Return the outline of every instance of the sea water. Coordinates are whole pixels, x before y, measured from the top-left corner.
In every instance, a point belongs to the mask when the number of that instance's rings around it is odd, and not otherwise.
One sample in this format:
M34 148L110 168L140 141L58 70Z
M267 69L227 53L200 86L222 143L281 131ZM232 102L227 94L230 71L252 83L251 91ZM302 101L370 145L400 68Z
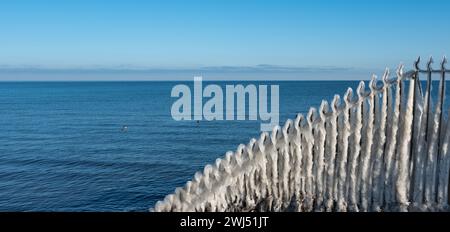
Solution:
M248 120L230 121L175 121L171 115L171 105L176 99L170 97L173 86L181 83L193 85L189 82L0 82L0 211L147 211L154 203L181 186L207 164L224 155L226 151L235 150L240 143L246 144L252 137L259 137L260 122ZM280 122L295 118L297 113L307 113L311 106L319 107L322 99L331 100L335 94L343 94L348 87L357 88L358 81L265 81L261 82L210 82L224 86L228 84L256 84L279 85ZM439 90L435 82L434 91ZM446 97L450 95L447 87Z

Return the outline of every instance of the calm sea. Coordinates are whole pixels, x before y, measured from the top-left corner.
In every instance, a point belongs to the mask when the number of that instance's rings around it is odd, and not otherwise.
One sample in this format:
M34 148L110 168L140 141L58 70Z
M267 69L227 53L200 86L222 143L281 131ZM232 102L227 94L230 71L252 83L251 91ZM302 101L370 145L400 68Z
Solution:
M170 114L171 106L175 99L170 97L172 87L181 82L0 82L0 211L147 211L156 202L190 179L196 171L203 169L204 165L212 162L229 150L233 150L241 143L247 143L250 138L259 136L260 121L174 121ZM356 87L358 83L351 81L309 81L307 82L262 82L256 84L278 84L280 89L280 122L295 117L297 113L306 113L310 106L319 106L322 99L331 100L335 93L343 94L348 87ZM124 125L128 126L128 132L121 131ZM220 82L221 86L235 82ZM244 86L254 82L243 82Z

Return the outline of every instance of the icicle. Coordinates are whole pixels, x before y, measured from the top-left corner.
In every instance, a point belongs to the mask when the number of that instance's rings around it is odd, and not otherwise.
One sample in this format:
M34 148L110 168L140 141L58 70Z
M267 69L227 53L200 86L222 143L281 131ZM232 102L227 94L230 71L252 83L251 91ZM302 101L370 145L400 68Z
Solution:
M381 211L382 201L383 185L381 184L382 178L383 158L385 142L386 142L386 128L387 106L387 84L386 80L389 75L389 71L390 70L386 69L383 78L383 87L378 88L374 82L372 86L373 91L377 92L375 103L376 113L376 136L374 150L373 162L373 166L372 173L373 171L372 182L372 196L373 200L372 211ZM380 107L378 93L381 92L382 100Z
M450 142L450 123L447 123L447 127L446 127L444 139L441 148L441 156L439 161L440 167L438 175L438 183L437 202L441 208L448 209L449 205L449 182L450 160L450 148L449 150ZM450 115L450 110L449 113Z
M311 108L308 114L307 119L307 123L303 141L304 152L304 161L305 177L305 190L304 211L311 211L313 206L313 193L312 193L314 185L313 166L313 149L314 141L312 132L313 128L313 123L315 119L316 108Z
M449 187L449 182L450 174L449 176L450 166L450 156L449 152L450 138L450 124L448 118L447 120L446 130L444 132L443 141L441 145L440 155L439 160L438 186L437 195L437 201L440 207L444 209L448 209L449 201L449 193L448 195ZM444 56L441 66L442 73L441 74L445 85L445 69L446 71L445 65L447 61ZM445 95L445 91L442 91L442 97L446 96ZM449 114L450 116L450 111Z
M358 162L361 151L361 140L362 120L363 102L365 97L365 93L364 88L365 87L364 82L360 82L360 83L357 89L358 99L356 103L356 110L351 114L355 117L354 123L352 126L354 129L354 137L353 148L350 156L350 160L349 167L350 167L349 174L349 192L348 190L349 198L349 207L348 205L349 211L355 212L359 211L358 204L358 189L357 185L358 175Z
M421 131L425 126L427 119L426 114L424 114L424 104L423 94L421 91L421 85L419 77L419 71L418 64L420 61L420 56L415 64L416 68L415 81L416 86L415 93L416 98L414 108L414 113L413 142L412 140L413 146L412 156L413 158L411 176L411 210L420 210L422 203L423 197L423 173L425 158L423 150L424 145L425 131Z
M325 122L330 114L329 109L328 102L322 101L319 112L320 119L317 123L315 130L316 130L316 141L315 145L316 149L315 162L316 189L316 206L315 211L324 211L323 205L324 195L324 176L325 160L324 156L325 148L325 141L326 137Z
M282 129L279 133L280 137L278 139L277 146L279 150L281 155L280 164L281 169L280 172L281 173L280 180L281 185L280 187L283 205L282 204L282 208L285 209L289 206L291 198L290 187L290 177L289 179L290 172L290 168L289 143L289 135L288 131L291 125L291 120L288 120Z
M263 200L264 199L269 199L271 195L271 189L269 176L269 172L267 167L268 163L268 158L265 153L265 142L268 138L268 134L264 132L260 136L259 140L255 143L255 147L253 148L253 152L255 156L258 167L259 172L258 173L259 183L259 187L261 195L264 198L259 201L259 205L263 211L269 210L270 205L267 201Z
M369 204L371 200L368 193L369 191L369 179L370 163L371 153L373 141L373 135L374 113L374 93L370 92L367 97L368 103L368 109L363 111L363 115L365 124L364 129L363 146L360 159L361 159L360 174L360 190L361 206L360 210L364 212L368 210L370 206Z
M295 123L289 118L283 128L283 134L286 139L286 147L289 158L288 167L289 167L287 188L289 188L289 196L287 200L289 211L293 211L297 208L297 204L296 199L297 201L296 189L295 184L296 186L296 173L297 169L296 165L297 159L295 150L296 148L295 140L296 132Z
M401 130L399 133L398 162L398 172L397 176L396 185L397 200L399 203L399 211L407 211L409 203L409 194L408 190L409 176L409 159L410 153L409 149L410 147L413 118L414 95L415 87L415 80L413 77L410 82L409 91L405 108L403 114ZM403 71L403 67L401 67L399 76L400 82L404 80L401 79L404 78Z
M325 153L326 165L326 182L325 203L325 207L326 211L333 211L333 205L335 198L334 186L335 178L335 162L337 139L337 110L336 105L340 96L336 95L335 96L332 103L332 114L327 118L326 125L326 131L327 135L326 140L326 149Z
M389 209L395 200L394 179L395 159L395 149L397 141L397 136L399 116L401 98L400 81L398 78L395 80L396 86L396 90L394 106L392 108L392 101L393 97L391 91L388 91L388 119L390 123L388 124L389 128L388 138L391 138L386 142L385 153L385 198L386 208Z
M416 161L415 159L413 187L414 185L413 194L413 207L420 211L424 211L424 204L423 200L424 196L425 180L425 167L427 156L427 149L428 145L427 141L428 133L428 128L430 111L431 99L431 72L427 79L427 86L422 107L420 108L416 108L416 110L423 110L422 116L420 120L420 129L418 133L419 135L418 141L416 145L415 151ZM418 65L420 61L420 56L416 62L416 70L419 70Z
M433 117L431 132L428 150L426 171L425 192L425 202L428 207L433 208L436 201L436 177L438 156L438 152L440 129L440 125L442 109L442 104L443 96L444 92L442 92L444 83L441 78L439 91L439 95L435 110ZM434 61L430 58L428 70L432 73L431 64Z
M295 199L297 204L295 211L301 211L302 207L302 201L305 194L304 189L305 178L303 166L303 150L302 146L303 136L301 131L303 127L304 117L301 113L296 117L295 124L295 134L293 139L294 143L295 150L294 158L295 156L295 192L296 196Z
M339 138L339 149L337 165L337 177L336 181L338 182L337 197L337 211L346 211L347 209L346 185L348 150L350 130L350 117L349 113L351 105L351 101L350 103L349 98L353 92L350 88L346 93L344 97L345 104L342 108L342 114L340 114L338 120L340 123L338 136Z
M279 126L275 126L273 130L270 137L270 144L266 144L266 150L269 151L270 160L272 184L272 192L274 201L273 204L272 209L275 211L279 211L281 206L280 196L279 185L279 179L278 174L279 176L278 163L278 152L276 149L277 138L277 134L280 129Z

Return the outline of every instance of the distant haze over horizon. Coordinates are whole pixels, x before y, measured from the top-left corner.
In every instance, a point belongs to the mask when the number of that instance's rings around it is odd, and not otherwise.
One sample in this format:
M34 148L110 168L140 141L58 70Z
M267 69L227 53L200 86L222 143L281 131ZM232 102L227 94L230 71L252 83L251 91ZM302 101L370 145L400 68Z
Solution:
M202 76L205 81L212 80L224 81L228 80L232 81L241 80L245 81L262 80L276 81L277 80L360 80L369 79L374 74L381 76L385 69L374 70L368 69L342 68L334 67L290 67L267 65L261 65L259 66L240 66L185 68L113 68L109 67L99 68L61 68L57 69L36 67L0 67L0 81L102 81L192 81L195 76Z

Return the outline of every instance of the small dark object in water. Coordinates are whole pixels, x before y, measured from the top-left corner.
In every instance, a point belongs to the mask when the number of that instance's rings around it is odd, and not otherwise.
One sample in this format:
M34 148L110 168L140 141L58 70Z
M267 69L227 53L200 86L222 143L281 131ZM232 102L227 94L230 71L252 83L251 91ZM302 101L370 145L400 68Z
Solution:
M122 132L128 132L128 126L124 125L122 128Z

